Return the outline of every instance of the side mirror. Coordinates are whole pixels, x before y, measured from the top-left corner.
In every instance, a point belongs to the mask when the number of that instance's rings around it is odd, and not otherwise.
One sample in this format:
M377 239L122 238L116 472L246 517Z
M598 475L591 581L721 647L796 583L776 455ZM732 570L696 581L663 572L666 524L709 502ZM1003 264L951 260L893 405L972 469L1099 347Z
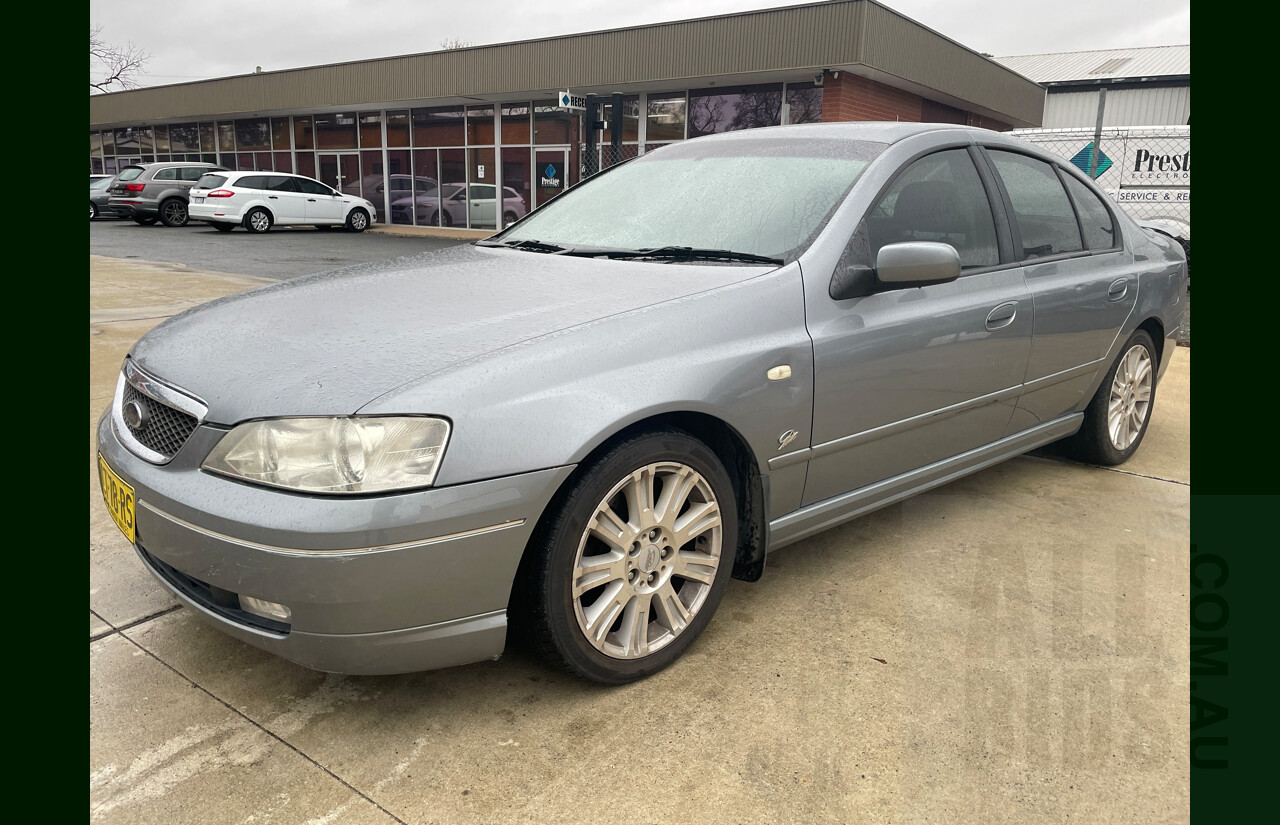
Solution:
M961 271L959 255L955 248L949 244L934 242L905 242L882 246L876 257L876 277L879 282L886 285L921 286L950 282L958 278Z
M875 268L859 265L847 266L836 269L829 287L829 296L836 300L845 300L865 296L899 287L916 287L949 282L959 277L961 270L958 252L950 244L931 242L905 242L883 246L877 254Z

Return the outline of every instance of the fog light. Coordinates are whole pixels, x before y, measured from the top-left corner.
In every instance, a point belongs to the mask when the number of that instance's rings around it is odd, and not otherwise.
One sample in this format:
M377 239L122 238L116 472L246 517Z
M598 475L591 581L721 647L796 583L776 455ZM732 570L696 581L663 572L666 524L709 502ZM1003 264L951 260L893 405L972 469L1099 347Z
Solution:
M239 598L241 609L264 618L287 623L291 615L291 610L286 606L273 602L242 595Z

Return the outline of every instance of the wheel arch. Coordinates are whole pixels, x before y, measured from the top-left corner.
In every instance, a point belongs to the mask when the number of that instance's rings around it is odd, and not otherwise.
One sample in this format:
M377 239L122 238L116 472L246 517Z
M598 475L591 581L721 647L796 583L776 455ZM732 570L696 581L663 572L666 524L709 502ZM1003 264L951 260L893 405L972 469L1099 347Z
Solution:
M1165 328L1159 317L1151 316L1140 323L1136 328L1146 331L1151 337L1154 343L1157 368L1164 362L1164 349L1166 344L1165 335Z
M762 475L754 454L743 435L721 418L707 413L687 410L673 410L650 415L620 427L598 441L577 464L573 472L562 482L541 513L522 554L512 585L508 608L510 615L523 590L520 584L527 578L530 561L543 545L544 526L565 503L567 495L582 475L616 444L638 435L672 429L684 432L706 444L721 462L733 484L740 530L733 566L733 577L745 581L756 581L762 576L767 542L767 478Z
M273 227L277 221L273 211L267 205L260 203L249 205L244 211L239 225L245 228L248 228L248 220L251 214L255 211L262 211L266 213Z

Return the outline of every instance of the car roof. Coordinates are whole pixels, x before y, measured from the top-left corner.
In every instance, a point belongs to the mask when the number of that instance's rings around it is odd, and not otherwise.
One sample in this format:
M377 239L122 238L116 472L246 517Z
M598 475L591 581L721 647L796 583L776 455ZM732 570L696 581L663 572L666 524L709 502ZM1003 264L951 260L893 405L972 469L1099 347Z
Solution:
M991 130L950 123L928 123L873 121L801 124L740 130L699 137L694 140L750 140L763 138L768 139L836 139L861 140L891 144L910 137L933 132L954 131L968 132L986 137L1001 134Z

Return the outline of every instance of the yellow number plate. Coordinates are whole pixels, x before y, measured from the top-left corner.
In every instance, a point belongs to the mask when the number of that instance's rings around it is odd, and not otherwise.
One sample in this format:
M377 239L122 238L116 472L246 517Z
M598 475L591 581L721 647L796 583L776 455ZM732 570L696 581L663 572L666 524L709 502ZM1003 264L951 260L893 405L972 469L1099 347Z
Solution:
M111 469L103 458L99 455L99 472L102 491L106 506L114 521L130 542L136 542L135 515L135 497L133 488L127 484Z

